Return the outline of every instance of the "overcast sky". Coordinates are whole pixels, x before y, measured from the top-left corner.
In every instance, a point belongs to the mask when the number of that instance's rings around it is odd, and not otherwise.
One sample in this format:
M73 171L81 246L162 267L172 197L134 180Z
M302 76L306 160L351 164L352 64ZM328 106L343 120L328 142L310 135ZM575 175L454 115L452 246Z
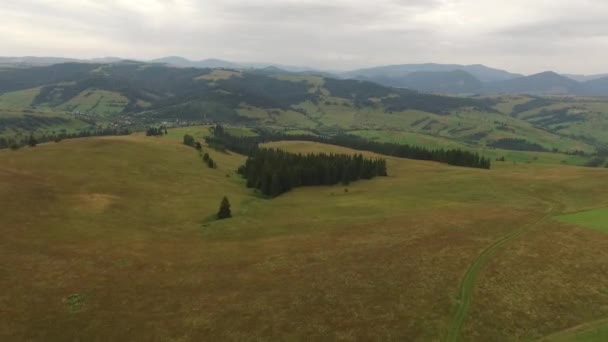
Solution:
M345 69L376 65L429 62L473 64L479 63L527 74L547 70L576 73L608 73L608 4L605 0L183 0L0 0L0 56L18 56L22 55L84 57L116 56L139 59L148 59L177 54L191 59L217 58L245 62L270 62L333 69Z

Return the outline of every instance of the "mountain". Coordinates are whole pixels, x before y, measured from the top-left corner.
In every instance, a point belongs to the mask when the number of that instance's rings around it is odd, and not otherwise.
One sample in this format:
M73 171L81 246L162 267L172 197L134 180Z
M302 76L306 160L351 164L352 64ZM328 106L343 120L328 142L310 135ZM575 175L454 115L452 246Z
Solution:
M450 94L461 94L477 92L484 84L469 73L461 70L455 70L453 71L437 72L423 71L419 71L408 74L401 78L392 82L388 81L392 86L411 89L423 92Z
M165 64L170 66L179 67L202 68L240 68L241 66L235 63L230 62L218 59L207 59L199 61L192 61L183 57L177 56L169 56L148 61L150 63L158 63Z
M600 96L608 96L608 77L604 77L602 78L594 79L583 83L582 86L583 90L583 94L587 95Z
M109 56L107 57L95 58L87 60L85 61L87 62L94 63L107 64L118 63L126 60L126 59L118 57L113 57Z
M156 63L165 64L178 67L192 67L194 62L191 61L185 58L177 56L166 56L168 57L164 57L147 61L151 63Z
M106 64L117 63L123 61L123 58L115 57L107 57L88 59L80 59L57 57L38 57L27 56L23 57L0 57L0 67L24 68L44 66L48 66L66 63L97 63Z
M287 72L275 67L242 70L181 67L170 67L165 64L123 61L109 64L81 63L65 63L41 67L7 69L0 73L0 135L32 131L53 131L110 125L137 129L168 123L179 125L218 122L267 128L327 131L400 130L450 139L463 144L549 150L557 148L563 151L592 150L590 146L569 136L560 137L552 133L552 123L577 122L578 118L559 112L543 112L552 118L540 117L541 123L524 121L505 112L509 104L500 104L500 99L443 96L416 92L408 89L387 87L372 82ZM410 74L406 79L432 90L464 92L479 86L480 82L464 71L420 72ZM536 102L531 98L529 107L533 109ZM535 126L542 123L544 128L540 129Z
M365 107L373 105L388 111L399 111L409 109L424 110L439 114L462 107L483 107L484 102L472 99L445 97L386 87L374 83L355 80L340 80L315 76L303 76L284 72L275 67L240 71L219 69L183 68L174 68L159 64L148 64L140 62L110 64L78 63L65 63L42 67L8 70L0 73L0 93L41 87L32 103L37 104L61 104L86 91L101 90L120 93L131 101L134 106L143 100L149 104L146 108L162 111L173 105L201 101L213 107L222 106L233 109L242 104L264 108L290 108L310 101L316 103L327 100L323 96L333 96L351 101L353 106ZM324 91L319 90L319 84L323 84ZM167 114L175 109L169 108Z
M521 77L509 80L487 84L482 91L484 93L500 93L523 94L577 94L582 93L583 89L581 83L551 71L548 71L532 75Z
M343 73L340 76L344 78L349 78L367 80L387 85L399 83L401 79L410 74L416 72L448 72L458 70L467 72L482 82L493 82L514 79L523 75L515 74L506 71L487 67L482 65L466 65L426 63L428 64L407 64L383 66L356 70Z
M196 62L194 62L192 66L194 67L201 68L229 68L238 69L242 67L239 64L219 59L207 59Z
M148 62L166 64L171 66L180 67L209 68L245 69L263 69L271 67L277 68L289 72L302 72L315 71L315 69L304 67L285 65L273 63L239 63L218 59L207 59L199 61L192 61L182 57L176 56L170 56L152 60Z
M594 80L602 78L608 77L608 74L585 75L572 74L563 74L563 76L564 76L579 82L585 82Z
M0 57L0 66L11 67L23 67L42 66L46 66L56 64L73 62L77 62L80 60L68 58L54 57L41 57L25 56L23 57Z

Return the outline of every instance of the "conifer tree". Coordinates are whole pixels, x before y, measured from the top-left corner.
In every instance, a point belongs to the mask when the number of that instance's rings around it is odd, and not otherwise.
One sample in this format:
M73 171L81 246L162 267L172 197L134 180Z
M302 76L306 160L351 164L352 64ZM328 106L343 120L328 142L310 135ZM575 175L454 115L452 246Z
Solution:
M276 172L272 174L270 186L270 195L273 197L280 195L282 193L280 177Z
M218 219L224 219L229 218L233 215L231 215L230 204L228 198L224 196L221 202L219 210L217 216Z

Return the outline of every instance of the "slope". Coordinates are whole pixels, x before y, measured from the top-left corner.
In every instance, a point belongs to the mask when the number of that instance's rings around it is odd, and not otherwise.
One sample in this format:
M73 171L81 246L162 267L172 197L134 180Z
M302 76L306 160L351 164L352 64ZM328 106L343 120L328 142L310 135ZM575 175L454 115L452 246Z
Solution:
M438 340L447 331L462 277L479 253L508 233L533 221L546 210L545 196L564 203L566 211L579 210L591 205L608 204L604 170L561 167L503 165L492 171L464 169L425 162L389 158L389 177L354 183L347 186L301 188L272 200L264 200L247 190L233 172L244 157L203 147L218 163L218 170L205 167L194 149L181 145L181 135L189 132L199 139L208 133L205 127L172 128L169 135L161 138L137 136L70 140L17 151L0 151L0 198L4 210L0 247L1 271L0 283L5 295L0 297L0 335L3 340L143 339L216 340L269 339L329 339ZM556 223L539 234L509 243L508 249L529 246L519 252L497 253L481 270L473 291L471 310L463 331L467 340L504 339L515 330L521 339L529 339L606 315L607 296L600 290L608 279L601 265L606 262L607 235ZM356 152L345 148L302 142L276 142L272 146L294 152ZM230 198L235 218L224 221L211 221L224 194ZM564 262L590 266L580 273L573 267L563 267L545 283L539 281L538 267L557 268ZM535 302L552 295L560 295L559 320L545 318L557 308ZM563 246L555 251L577 251L562 258L535 252L547 244ZM564 293L559 279L586 284ZM536 312L535 316L509 315L511 309ZM495 296L509 297L518 294L519 301L495 301ZM499 276L505 287L484 285ZM491 299L502 309L497 312L485 306ZM519 331L521 324L538 328ZM507 286L511 280L519 285L515 288ZM588 300L598 310L588 310ZM511 274L516 264L520 272Z

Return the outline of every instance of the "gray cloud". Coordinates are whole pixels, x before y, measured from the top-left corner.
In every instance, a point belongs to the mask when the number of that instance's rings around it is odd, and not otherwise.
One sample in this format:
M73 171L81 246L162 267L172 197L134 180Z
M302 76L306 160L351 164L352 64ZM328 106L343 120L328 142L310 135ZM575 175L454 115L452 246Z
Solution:
M0 17L4 19L0 29L0 55L64 55L76 57L88 57L112 55L144 59L170 55L181 55L194 59L214 57L240 61L262 61L340 69L383 64L430 62L471 64L482 63L515 71L529 73L550 69L565 72L591 73L608 71L604 64L608 56L608 3L602 0L580 0L576 2L563 0L532 2L525 0L500 1L496 0L378 0L372 2L359 0L66 0L3 0L0 4Z

